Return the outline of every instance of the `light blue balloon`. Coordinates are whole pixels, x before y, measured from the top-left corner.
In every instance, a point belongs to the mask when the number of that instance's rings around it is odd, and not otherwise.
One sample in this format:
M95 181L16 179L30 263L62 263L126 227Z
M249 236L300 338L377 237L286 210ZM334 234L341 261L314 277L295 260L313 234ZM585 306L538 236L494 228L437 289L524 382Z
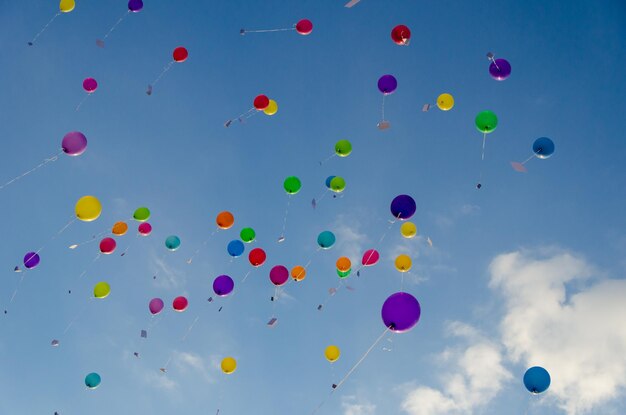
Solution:
M318 235L317 242L319 246L323 249L327 249L331 248L334 244L336 240L335 236L332 232L328 231L323 231Z
M528 391L534 394L538 394L543 392L548 389L551 382L550 376L547 370L542 367L536 366L528 369L525 373L523 379L524 384Z
M85 384L89 389L93 389L97 388L100 384L101 382L101 378L99 374L94 372L88 374L85 378Z
M180 238L174 235L173 235L166 237L165 244L166 248L171 251L175 251L179 248L181 243Z
M228 253L233 257L237 257L243 254L243 253L245 249L244 243L240 240L236 239L238 240L233 240L228 244L227 249Z

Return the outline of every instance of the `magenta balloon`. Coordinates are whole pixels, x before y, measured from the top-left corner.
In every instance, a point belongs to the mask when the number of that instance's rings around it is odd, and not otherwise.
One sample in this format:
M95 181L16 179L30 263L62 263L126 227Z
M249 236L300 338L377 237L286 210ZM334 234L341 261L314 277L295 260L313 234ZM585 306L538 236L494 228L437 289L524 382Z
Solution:
M380 256L377 250L373 249L370 249L364 252L362 259L362 265L366 266L370 266L375 264L379 261Z
M134 12L139 12L143 7L143 1L141 0L129 0L128 5L128 7L129 11Z
M183 296L179 296L174 299L172 305L174 310L178 312L182 312L185 311L188 306L188 300Z
M107 237L103 239L102 239L99 246L101 254L110 254L114 252L116 248L116 242L113 238Z
M382 307L381 313L384 324L392 331L398 333L406 332L415 326L420 317L421 311L420 305L417 299L409 293L403 292L398 292L388 297Z
M397 82L396 78L392 75L383 75L378 81L378 88L384 95L388 95L392 93L396 90L397 86Z
M269 277L271 282L277 286L282 286L288 281L289 277L289 270L285 266L281 265L275 265L270 271Z
M507 60L498 58L490 64L489 68L489 72L492 77L493 78L499 81L505 80L510 76L512 68L510 64Z
M86 150L87 144L87 140L85 135L77 131L67 133L63 138L62 143L62 148L65 153L71 156L77 156L82 154Z
M92 93L97 89L98 85L97 81L93 78L85 78L83 82L83 86L84 90L88 93Z
M164 306L164 303L162 299L158 298L153 298L149 303L149 309L151 313L151 314L155 315L159 313L163 310Z
M216 295L223 297L229 295L233 291L234 287L234 282L230 276L226 275L220 275L214 280L213 285L213 289Z
M35 252L28 252L24 257L23 262L24 265L27 269L31 269L37 266L40 262L40 256Z
M138 227L138 232L143 236L149 236L152 230L152 226L147 222L142 222Z

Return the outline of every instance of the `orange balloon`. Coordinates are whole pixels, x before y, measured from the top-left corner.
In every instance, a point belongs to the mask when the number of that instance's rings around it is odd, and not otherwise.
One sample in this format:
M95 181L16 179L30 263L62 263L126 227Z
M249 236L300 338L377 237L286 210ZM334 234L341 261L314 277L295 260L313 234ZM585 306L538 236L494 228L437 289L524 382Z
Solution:
M296 281L301 281L305 279L306 275L306 270L304 267L300 266L296 266L292 268L291 273L292 278Z
M221 211L217 216L216 220L217 226L221 229L227 229L231 228L234 224L234 218L233 214L227 211Z
M345 272L351 269L351 262L349 258L345 257L341 257L336 261L336 266L338 271Z
M112 232L114 235L121 236L125 234L128 230L128 226L125 222L119 221L114 224L112 228Z

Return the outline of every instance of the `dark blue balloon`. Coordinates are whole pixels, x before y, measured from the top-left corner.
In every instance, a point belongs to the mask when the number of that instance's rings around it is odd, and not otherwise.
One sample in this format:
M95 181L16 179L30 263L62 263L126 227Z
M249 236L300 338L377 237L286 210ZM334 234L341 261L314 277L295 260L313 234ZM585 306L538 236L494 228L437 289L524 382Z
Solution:
M390 208L391 212L394 218L401 220L406 220L413 216L416 210L416 203L412 197L408 195L399 195L393 199Z
M549 373L542 367L536 366L528 369L525 373L523 379L524 384L528 391L534 394L538 394L543 392L548 389L551 381Z
M233 257L237 257L243 254L245 247L243 242L239 240L233 240L228 244L227 249L228 253Z
M542 159L546 159L550 157L554 153L555 147L554 142L549 138L545 137L537 138L533 144L533 151L538 158Z
M387 74L379 78L378 83L378 87L379 91L383 93L384 95L388 95L392 93L396 90L397 86L397 80L393 75Z
M326 186L330 189L331 185L330 182L331 184L332 179L336 177L337 176L331 175L333 176L328 176L325 182Z

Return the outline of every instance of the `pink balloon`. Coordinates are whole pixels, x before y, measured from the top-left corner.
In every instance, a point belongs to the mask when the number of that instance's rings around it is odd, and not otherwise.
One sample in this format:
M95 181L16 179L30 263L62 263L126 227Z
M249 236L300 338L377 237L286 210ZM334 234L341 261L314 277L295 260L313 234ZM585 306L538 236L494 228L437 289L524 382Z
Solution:
M375 265L378 261L380 257L380 256L377 250L373 249L370 249L364 252L362 259L362 265L366 266L370 266Z
M98 85L97 81L93 78L88 78L84 79L83 83L83 87L86 92L90 94L92 93L97 89Z
M151 313L151 314L155 315L159 313L163 310L164 306L164 303L162 299L158 298L153 298L149 303L149 309Z
M138 227L138 232L143 236L149 236L152 230L152 226L147 222L142 222Z
M115 251L116 247L116 243L114 239L109 237L102 239L100 243L100 251L101 253L106 255L111 254Z

